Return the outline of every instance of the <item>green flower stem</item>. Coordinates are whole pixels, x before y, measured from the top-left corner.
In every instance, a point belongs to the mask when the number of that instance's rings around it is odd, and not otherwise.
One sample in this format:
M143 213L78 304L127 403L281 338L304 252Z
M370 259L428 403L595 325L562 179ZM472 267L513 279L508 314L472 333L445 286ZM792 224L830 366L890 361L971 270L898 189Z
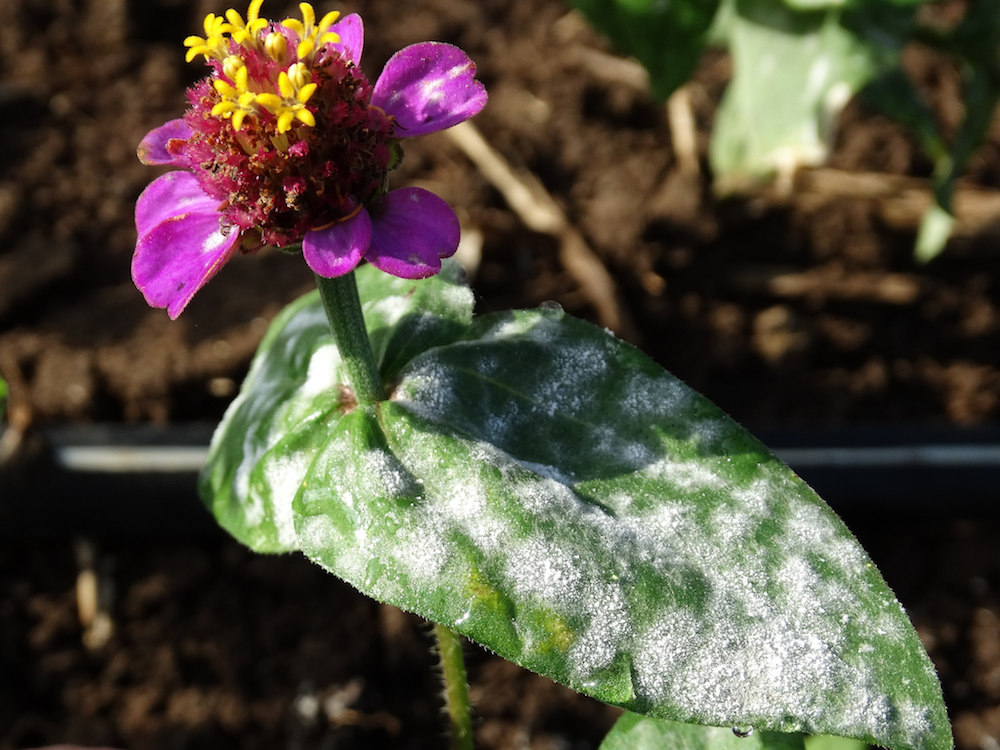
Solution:
M358 406L369 406L383 400L384 396L376 364L364 320L354 272L339 277L327 278L316 275L316 280L333 335L346 369Z
M461 637L454 631L447 627L439 624L434 624L434 633L437 641L441 663L442 676L445 690L446 708L450 721L452 750L473 750L472 725L466 672L463 658Z

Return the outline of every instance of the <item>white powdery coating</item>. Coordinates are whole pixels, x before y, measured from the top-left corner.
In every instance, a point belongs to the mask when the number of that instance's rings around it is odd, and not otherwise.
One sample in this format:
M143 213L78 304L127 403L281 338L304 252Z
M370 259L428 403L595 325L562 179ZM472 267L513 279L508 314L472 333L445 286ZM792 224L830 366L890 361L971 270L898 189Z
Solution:
M519 460L518 464L522 467L541 477L551 480L561 485L570 486L576 479L568 472L557 467L546 464L536 463L523 460Z
M766 717L808 730L816 722L830 722L848 732L864 734L890 722L898 730L895 712L864 666L865 645L848 646L849 633L880 625L889 640L907 637L894 618L895 602L882 602L884 614L870 617L842 581L856 576L868 560L834 520L776 478L781 471L766 463L755 481L728 484L731 501L719 500L710 508L683 500L671 501L647 478L645 486L656 498L614 491L601 499L606 510L584 500L561 473L547 466L521 462L487 444L460 439L464 458L441 450L440 435L412 431L395 436L405 447L407 471L427 478L428 489L400 514L399 530L389 539L380 537L378 552L389 555L411 579L433 587L451 578L450 568L463 553L450 540L463 537L500 571L499 589L509 592L518 609L538 605L573 627L568 657L573 683L585 688L601 678L601 671L623 656L630 665L636 696L688 717L725 722L735 716ZM413 483L388 452L368 451L360 457L367 490L393 497L414 492ZM363 532L350 550L340 550L345 570L366 580L368 559L374 551ZM661 598L634 600L633 586L644 566L655 570L666 588ZM516 624L528 651L544 643L545 633L526 622ZM501 501L489 494L488 467L499 467L506 490ZM903 728L917 736L929 723L921 708L913 706L914 721ZM448 616L459 626L472 614L472 598ZM404 584L387 576L378 583L381 597ZM509 502L527 522L512 526L503 505ZM763 525L777 533L765 550L757 538ZM321 535L327 530L309 521L299 533ZM610 558L620 568L610 571L597 563ZM810 560L819 554L830 578ZM685 587L697 585L700 595L690 596Z
M795 506L787 522L787 534L802 539L803 544L819 549L823 549L830 558L840 563L842 572L849 575L862 569L867 563L867 559L861 548L852 538L832 533L828 524L822 523L823 513L819 505L808 505L803 503Z
M547 364L551 372L558 373L559 377L541 378L533 384L535 389L528 394L538 409L551 416L558 413L574 415L582 412L584 408L595 396L595 384L601 381L608 368L604 348L589 344L581 344L574 347L558 347L549 352L550 358Z
M228 423L232 420L239 419L249 425L259 424L271 413L274 418L270 431L263 440L252 430L247 430L242 443L241 460L234 473L232 489L233 495L242 500L241 509L247 525L256 526L264 520L267 507L265 499L250 491L250 475L263 456L285 433L287 411L298 403L296 397L286 400L285 383L279 379L261 385L255 382L260 378L266 378L268 370L273 368L275 361L283 363L296 358L299 337L306 331L325 324L325 316L321 308L303 308L287 322L280 339L274 343L275 351L264 357L255 358L241 393L228 408L216 435L229 432ZM287 497L287 508L282 498L277 504L271 503L271 512L283 544L289 543L287 521L293 494ZM302 385L307 394L311 391L308 380Z
M295 394L296 399L300 398L305 399L333 390L344 380L341 371L342 359L335 344L331 342L319 347L312 356L309 362L307 375L305 380Z
M703 717L714 709L719 723L736 716L794 717L806 728L822 721L857 734L903 731L916 740L927 725L924 709L913 706L914 722L900 724L857 640L859 633L875 632L892 645L910 637L894 601L870 601L866 555L832 515L783 466L762 456L759 467L723 454L722 447L735 430L731 423L702 408L694 395L672 377L633 372L625 376L618 416L588 429L586 455L604 458L621 472L612 479L577 482L571 471L507 455L493 446L461 440L469 455L445 465L410 466L416 475L427 477L438 471L428 505L413 516L413 536L461 534L502 572L503 584L518 607L540 606L574 627L568 655L573 680L584 687L600 678L600 671L622 656L630 660L634 691L638 699L672 707L679 716ZM589 414L589 385L607 378L606 354L597 343L576 347L556 346L551 350L554 378L531 388L527 402L511 400L510 413L493 414L485 423L496 443L511 437L510 430L544 414ZM408 374L398 404L434 421L442 410L453 411L451 374L444 368L427 362ZM493 329L485 339L523 336L542 342L556 334L546 321L512 318ZM502 502L467 487L471 466L499 467L505 492ZM664 457L653 442L635 440L633 427L643 424L674 436ZM652 567L664 595L639 597L633 584L641 578L649 580ZM436 449L434 437L412 447L408 460ZM529 645L542 635L521 632ZM494 366L485 359L479 363L484 372ZM435 561L448 550L435 550Z
M435 292L447 303L445 307L454 311L467 311L467 319L471 320L474 303L474 295L470 287L464 284L447 284L440 288Z
M297 525L297 534L302 550L329 550L335 555L338 550L331 548L329 540L339 538L339 532L333 520L328 516L321 514L309 516L300 516ZM337 565L328 565L315 555L311 555L314 560L328 570L338 576L350 580L359 581L363 579L366 562L362 556L357 554L337 555Z
M731 428L731 424L722 418L700 419L691 424L692 438L696 443L699 452L706 454L717 453L727 433Z
M572 519L576 521L586 517L587 513L595 511L593 507L583 502L569 487L553 479L535 475L524 475L525 464L511 461L508 465L501 467L505 485L511 488L521 507L533 516L542 520Z
M488 376L495 375L503 364L503 360L495 354L489 353L479 357L477 365L477 371L482 374Z
M424 584L438 584L447 578L446 568L456 559L457 550L449 538L456 532L474 541L477 548L491 555L501 554L509 539L508 529L488 503L486 491L479 477L472 473L442 471L433 442L425 434L408 432L405 437L411 461L407 462L407 470L411 476L435 477L434 492L429 502L419 480L415 484L409 475L404 475L394 457L380 451L371 451L360 457L361 469L356 476L345 477L345 485L355 486L362 477L361 495L377 494L387 498L411 496L414 502L399 513L390 512L392 522L400 522L393 536L380 532L369 538L366 529L381 519L364 516L364 504L359 508L358 533L351 549L339 552L346 558L352 558L354 568L364 567L363 561L376 556L395 560L400 570ZM384 598L388 592L379 591Z
M657 701L668 701L677 707L681 715L695 716L717 706L718 718L723 721L734 714L748 716L801 716L817 708L822 712L830 707L814 704L823 702L820 686L839 686L848 676L833 646L794 618L774 612L768 617L743 622L738 601L727 601L726 592L713 592L708 618L683 609L663 612L650 627L637 634L633 665L637 686L641 693Z
M357 465L361 468L355 473L367 484L366 491L378 497L389 498L404 496L412 487L411 480L407 477L395 456L386 451L378 449L363 451L356 457Z
M432 419L437 418L443 413L447 412L452 403L452 395L454 391L455 373L450 367L431 362L423 362L420 367L409 372L393 396L394 400L406 403L407 407L416 413Z
M621 390L626 394L621 404L622 411L628 414L646 417L651 421L666 418L676 418L684 414L690 407L693 396L691 391L679 381L664 373L655 375L639 372L632 372Z
M509 438L511 430L516 421L520 416L517 410L517 406L512 402L510 402L508 409L490 414L486 419L484 423L484 435L494 442L499 443L506 442Z
M478 476L473 475L462 477L449 477L439 487L436 494L436 502L428 505L426 509L431 523L436 527L458 527L473 540L478 548L489 554L498 554L509 541L509 531L488 502L486 489Z
M584 588L582 607L584 612L601 614L594 616L572 644L569 655L575 671L582 684L586 684L597 671L608 666L616 656L622 642L628 637L632 627L631 612L621 587L614 581L594 582Z
M272 458L267 465L265 470L267 483L270 488L272 500L272 520L275 526L278 542L287 549L297 546L297 536L292 508L292 503L314 456L310 452L294 451L285 456Z
M424 523L413 523L400 529L396 536L396 544L394 555L408 574L425 583L437 581L449 559L453 556L453 547L447 543L444 535L435 532L433 524L428 525L424 519Z
M394 326L406 313L411 311L413 307L409 297L394 295L379 299L374 302L368 302L363 306L366 313L373 315L382 320L389 326Z
M265 513L265 503L263 498L250 491L250 475L254 467L266 451L269 446L260 444L252 430L248 430L245 435L242 446L242 459L234 474L233 483L233 493L235 497L242 499L241 510L248 526L257 526L263 521ZM255 424L257 420L252 417L248 420L249 425ZM252 411L264 411L265 404Z
M560 608L573 608L577 603L576 598L586 586L579 559L556 542L540 538L526 538L511 546L506 560L505 573L509 582L522 598L534 597L552 603Z
M707 707L718 706L720 722L733 715L800 716L807 722L822 717L840 722L841 727L863 733L892 715L864 668L845 661L845 624L853 619L865 620L852 593L818 575L806 554L817 549L811 536L801 537L801 511L809 508L793 502L789 519L781 522L781 532L772 549L781 551L782 558L778 571L768 571L763 553L751 539L757 524L720 505L713 510L706 525L693 522L690 515L657 511L633 522L647 531L635 533L640 545L652 537L683 539L671 561L686 564L703 576L708 594L704 612L696 613L684 607L664 607L649 627L627 638L638 692L651 700L673 703L682 715L702 715ZM863 556L853 545L837 545L822 552L827 562L845 573L855 571ZM747 515L774 521L779 518L778 497L766 496L759 484L746 494L761 503ZM818 516L809 520L829 541L838 536L831 520ZM840 696L849 689L851 700L829 700L827 696ZM660 555L657 564L670 562L670 556Z
M720 503L713 508L709 517L709 525L718 544L726 548L732 548L751 536L762 521L772 513L771 502L773 487L764 477L755 480L746 488L728 488L736 503ZM715 486L725 486L721 482Z
M650 461L641 472L644 477L661 481L683 492L690 492L722 489L728 485L723 472L728 461L724 458L711 462L701 459L684 460L674 457L663 457L654 461Z
M933 730L933 722L927 707L916 703L910 700L904 699L899 701L896 707L900 715L900 723L908 727L914 727L918 732L930 734Z
M266 505L270 506L271 519L276 527L279 542L287 547L295 544L295 534L291 505L312 458L311 454L297 451L283 459L274 460L267 468L267 483L270 489L268 501L250 491L249 479L253 469L270 449L285 435L289 425L300 421L308 409L313 397L327 393L336 387L341 359L335 346L331 344L319 347L310 359L306 378L292 396L274 411L274 419L266 439L262 441L250 431L244 440L243 458L237 470L234 483L237 496L244 498L244 514L250 524L257 524L263 520ZM260 400L254 404L254 411L263 414L272 409L272 398ZM305 328L298 316L295 320L296 328ZM286 342L286 348L293 345L295 337ZM258 420L252 417L249 421L252 425Z
M649 465L655 461L656 455L649 447L640 442L623 437L621 433L609 424L596 425L589 436L594 442L589 448L607 460L613 461L623 469L634 470Z
M671 586L684 590L684 571L693 572L703 581L706 599L702 613L663 600L659 613L630 611L625 586L543 538L531 537L505 548L509 581L516 598L538 598L554 606L565 617L586 621L570 649L575 678L584 684L619 653L631 654L637 694L658 703L674 703L681 715L703 715L707 706L718 706L720 722L732 716L800 716L806 724L825 717L863 734L891 717L884 698L862 666L845 661L845 622L856 621L864 628L867 619L854 594L836 580L827 581L809 560L809 554L819 552L827 564L844 576L857 576L867 558L834 521L804 500L787 504L781 483L759 479L735 491L733 504L720 502L699 522L691 504L658 500L645 512L635 512L635 498L621 494L607 498L617 516L602 512L550 478L516 485L523 508L541 517L564 517L578 528L598 530L602 548L634 550L633 564L652 564ZM779 557L778 570L771 569L754 535L762 523L779 525L778 537L767 551ZM888 637L903 639L889 604L879 623ZM850 690L850 701L832 699L818 686L831 685L831 697ZM653 625L638 631L632 624L652 616ZM626 567L620 579L628 580L635 569Z
M452 477L445 474L444 481L436 486L433 501L428 503L422 496L407 514L407 523L397 534L390 554L401 563L408 573L425 582L438 582L445 567L455 556L454 546L447 541L452 531L459 530L466 537L473 540L477 548L489 554L499 554L509 541L509 533L488 504L485 489L477 476Z

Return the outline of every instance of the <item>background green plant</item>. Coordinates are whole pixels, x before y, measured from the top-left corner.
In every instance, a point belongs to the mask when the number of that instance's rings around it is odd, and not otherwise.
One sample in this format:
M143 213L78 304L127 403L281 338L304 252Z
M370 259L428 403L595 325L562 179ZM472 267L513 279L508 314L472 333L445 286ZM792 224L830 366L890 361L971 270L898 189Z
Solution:
M599 750L712 750L867 750L868 744L857 740L827 735L784 734L773 732L759 732L739 727L730 728L710 727L653 719L626 712L615 724L602 743Z
M910 129L933 164L934 204L922 221L914 249L919 260L930 260L944 248L954 222L953 205L955 183L985 137L1000 95L1000 14L991 0L972 2L962 20L950 29L933 28L919 22L918 10L927 0L604 0L570 0L596 28L649 69L652 94L664 100L688 79L709 44L727 48L733 60L733 75L716 117L709 158L718 189L742 188L782 170L821 163L828 152L837 116L849 99L860 91L867 102ZM965 115L956 132L948 139L921 95L899 66L903 47L914 42L948 54L958 66L964 89Z

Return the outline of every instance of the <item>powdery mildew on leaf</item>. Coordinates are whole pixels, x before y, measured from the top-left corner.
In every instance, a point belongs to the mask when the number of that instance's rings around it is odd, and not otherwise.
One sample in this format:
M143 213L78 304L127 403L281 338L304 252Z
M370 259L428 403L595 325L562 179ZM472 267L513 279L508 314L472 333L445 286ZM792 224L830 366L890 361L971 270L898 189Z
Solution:
M315 304L317 298L304 298L285 309L267 334L238 397L230 405L212 440L208 462L200 484L201 493L223 526L251 548L267 552L292 550L298 546L291 510L291 499L312 458L308 437L317 419L335 412L339 402L340 356L330 339L323 309Z
M463 282L463 272L457 263L446 259L439 275L429 281L417 282L383 274L367 267L358 272L358 283L364 315L374 353L384 378L392 378L398 368L415 355L432 346L447 343L459 335L471 323L474 300L471 290Z
M501 655L599 699L658 716L703 723L858 736L890 747L944 750L951 742L935 675L904 613L853 537L809 489L723 413L630 347L595 328L548 310L481 318L458 337L411 315L396 300L368 304L369 325L381 326L383 360L401 361L391 400L335 418L316 417L306 404L329 386L330 355L320 343L298 352L300 379L284 391L297 404L277 406L269 400L262 422L285 408L305 416L278 443L243 447L262 479L256 489L272 507L291 508L297 546L318 563L372 596L451 626ZM248 401L269 399L268 383L256 382ZM288 514L283 510L270 521L286 540ZM303 441L308 461L290 458ZM413 335L423 347L411 358Z
M216 431L199 489L225 529L253 549L264 552L290 551L298 547L290 505L331 425L339 418L345 375L318 294L313 293L293 303L278 316L262 342L243 387ZM369 266L357 271L359 287L367 293L366 324L374 331L379 359L391 359L443 343L458 335L471 320L473 299L470 289L460 282L462 270L449 260L438 277L420 283L389 276Z
M869 636L906 651L913 633L899 621L899 608L880 585L867 601L853 586L852 579L878 580L863 554L833 517L811 518L814 505L796 509L779 481L766 493L760 479L752 480L743 496L758 504L740 533L732 523L736 511L720 503L706 514L697 503L662 500L613 487L603 496L593 482L580 491L539 473L482 442L440 437L399 408L385 420L389 444L400 461L387 471L399 497L412 498L392 534L382 533L381 520L337 544L335 534L303 544L307 552L340 573L353 572L357 584L381 598L409 597L410 607L422 611L411 591L421 590L432 600L457 589L455 600L435 617L462 630L475 623L485 607L468 588L469 570L454 561L477 560L475 578L489 582L487 597L498 595L512 604L505 612L517 637L512 644L485 644L533 668L558 662L557 678L584 692L598 692L617 659L626 658L628 681L621 701L663 715L717 724L739 721L788 730L831 731L864 736L895 733L890 723L905 713L908 746L918 746L931 727L927 709L912 713L913 701L893 702L865 660ZM337 469L324 476L349 497L374 480L365 471L355 474ZM817 557L813 535L797 535L803 524L824 529L818 537L835 543ZM781 552L771 552L753 538L772 525ZM405 473L427 476L419 490L402 478ZM378 559L381 577L371 578L369 564ZM491 469L499 470L490 488L482 491ZM358 465L373 467L372 457L365 453ZM636 586L654 589L637 597ZM393 495L384 485L377 492Z
M943 718L897 690L890 696L891 672L874 663L869 654L913 660L933 686L935 677L900 608L853 537L811 491L723 415L666 373L608 369L615 356L596 339L577 346L550 317L523 318L499 323L477 339L453 346L471 349L451 361L446 352L411 365L397 393L398 403L420 417L467 439L470 460L488 462L501 471L495 494L505 493L509 505L493 501L496 525L529 529L500 543L499 586L519 608L536 601L573 630L565 651L568 683L585 691L625 655L634 703L661 715L709 723L758 723L788 731L829 731L922 746ZM497 374L496 355L489 347L514 338L528 351L535 342L545 348L544 384ZM479 511L475 528L439 517L423 528L427 534L468 540L478 560L489 556L480 543L481 528L491 526L490 514ZM388 425L390 441L416 473L443 469L419 466L419 453L458 453L435 438L410 450L414 436L394 441ZM545 428L537 420L557 413L575 432L547 431L544 446L524 437ZM620 399L593 397L610 376L623 379L628 396ZM523 650L544 644L547 636L516 625ZM461 366L473 360L491 364L474 387ZM449 485L459 487L470 467L458 461ZM660 589L655 597L635 597L636 585ZM490 391L503 391L499 413L492 412ZM445 491L445 508L461 504ZM559 462L576 449L580 456L575 462ZM521 470L535 475L534 479L516 478ZM467 405L486 405L478 413Z

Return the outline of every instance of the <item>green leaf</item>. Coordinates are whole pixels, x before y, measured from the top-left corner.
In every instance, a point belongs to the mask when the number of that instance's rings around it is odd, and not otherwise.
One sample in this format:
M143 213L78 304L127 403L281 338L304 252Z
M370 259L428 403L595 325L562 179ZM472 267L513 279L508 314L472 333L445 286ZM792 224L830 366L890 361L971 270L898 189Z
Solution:
M868 6L869 7L878 5L891 6L913 6L936 1L934 0L783 0L790 8L800 11L809 11L827 8Z
M882 111L911 131L915 136L926 154L936 160L947 154L947 146L941 136L934 114L912 82L900 68L886 71L873 80L861 94L866 104Z
M814 735L805 737L805 750L868 750L869 746L867 743L858 740L828 735Z
M936 158L933 180L936 204L930 208L923 218L915 247L915 255L919 261L928 261L943 250L955 221L953 213L953 198L956 182L973 153L984 141L989 130L997 103L1000 99L1000 76L994 77L987 68L967 67L965 71L965 115L957 134L947 153Z
M915 244L915 256L921 263L933 259L944 249L955 221L952 202L955 186L970 158L986 139L1000 96L1000 60L996 52L1000 42L1000 24L995 23L996 9L985 4L972 4L959 25L950 34L920 27L907 29L914 37L959 58L964 87L964 117L951 143L946 143L930 108L904 73L900 69L888 70L865 90L866 100L911 130L935 165L933 183L936 204L924 215ZM873 40L883 31L885 15L859 13L859 27Z
M5 411L8 392L8 387L6 381L2 378L0 378L0 421L4 418Z
M585 15L591 24L610 39L618 48L637 59L649 70L652 92L658 98L665 101L672 92L689 79L697 64L704 49L708 33L720 0L571 0L572 4Z
M709 727L654 719L626 712L615 724L600 746L600 750L805 750L802 735L752 731L749 735L743 736L748 728L729 728Z
M847 4L848 0L782 0L788 7L796 11L803 11L807 12L829 8L836 8L841 7Z
M951 234L952 229L955 223L955 217L938 204L934 204L924 213L918 232L914 252L916 260L923 263L929 262L943 251Z
M779 0L734 0L723 31L732 56L734 72L717 113L709 157L721 191L800 166L820 164L827 156L837 116L853 94L867 82L877 70L882 57L872 45L841 24L841 9L833 8L808 12L793 10Z
M239 396L229 407L213 438L206 469L201 475L200 493L222 526L244 544L259 552L282 552L297 549L290 502L318 448L323 431L337 422L348 405L339 384L346 380L318 293L312 293L291 304L277 316L261 343ZM447 261L441 274L424 282L398 279L367 265L356 272L360 292L365 295L364 314L377 360L387 382L405 361L419 351L450 341L460 335L471 321L473 300L458 265Z
M314 303L299 303L275 322L246 386L215 442L204 486L217 515L241 539L260 537L274 549L298 550L369 595L447 626L503 656L599 700L655 717L716 726L751 725L755 730L848 735L897 749L946 750L951 747L949 726L934 671L903 611L855 539L815 494L737 424L633 348L600 329L549 309L482 316L456 337L413 335L397 351L421 351L400 367L385 402L359 410L337 396L337 358L323 338L310 332L322 312ZM399 291L377 282L365 309L390 352L398 341L392 325L371 312L394 306ZM454 305L439 312L450 331L467 318ZM283 381L276 371L285 358L293 375Z
M370 339L383 381L388 382L394 379L403 365L422 351L452 341L462 335L472 320L474 299L465 281L464 271L457 262L445 261L440 274L422 283L395 277L366 266L357 273L357 282Z

